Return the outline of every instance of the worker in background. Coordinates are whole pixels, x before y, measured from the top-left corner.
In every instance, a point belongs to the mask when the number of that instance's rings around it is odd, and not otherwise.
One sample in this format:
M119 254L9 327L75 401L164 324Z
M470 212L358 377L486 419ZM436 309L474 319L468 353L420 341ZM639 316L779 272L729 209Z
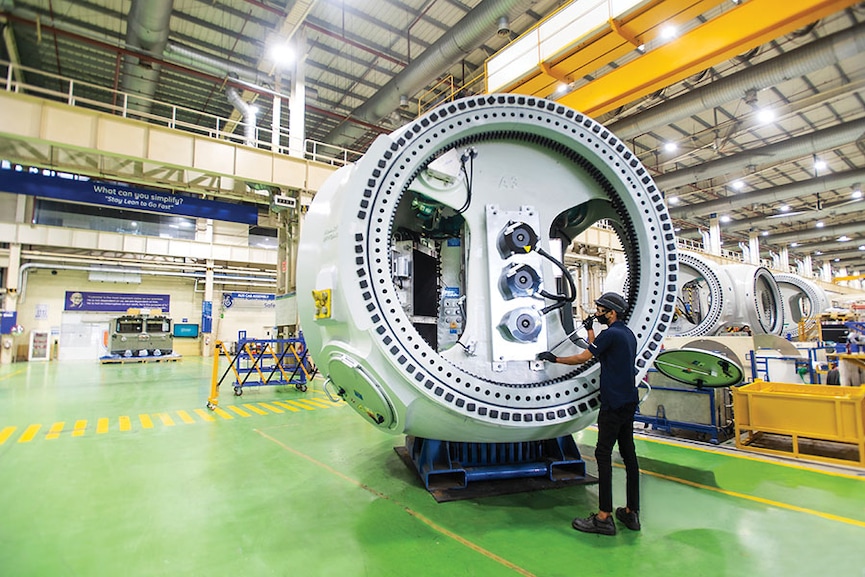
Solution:
M827 373L826 380L826 385L840 385L840 373L838 369L838 364L832 361L829 365L829 369Z
M573 365L584 363L597 356L601 364L600 385L600 409L597 422L598 434L595 455L598 468L599 494L599 512L588 517L574 519L571 526L578 531L608 535L616 535L616 526L612 516L612 449L617 442L626 470L627 507L616 508L615 515L630 530L640 530L639 507L639 468L633 437L634 416L639 399L635 379L635 366L637 343L635 335L621 319L628 310L628 303L620 294L608 292L596 300L596 315L586 319L583 324L588 332L588 349L578 354L559 358L551 352L539 353L538 360ZM596 336L593 327L595 320L609 327Z
M839 357L839 378L841 386L859 386L865 382L865 369L860 364L860 359ZM865 336L856 331L850 330L847 336L847 355L857 355L860 347L865 346Z

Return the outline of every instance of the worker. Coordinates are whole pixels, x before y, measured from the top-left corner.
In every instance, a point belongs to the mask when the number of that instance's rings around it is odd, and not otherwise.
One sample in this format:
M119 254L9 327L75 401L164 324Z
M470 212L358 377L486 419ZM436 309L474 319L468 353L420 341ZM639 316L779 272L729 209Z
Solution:
M829 367L826 378L826 385L840 385L840 375L838 367L838 364L834 362L830 362Z
M599 511L586 518L575 518L571 526L578 531L608 535L616 535L616 526L612 516L612 449L617 442L626 470L626 507L616 508L615 517L631 530L640 530L639 507L639 468L633 437L634 416L639 399L635 379L635 364L637 344L635 335L622 320L628 309L628 302L618 293L607 292L595 301L597 307L595 316L591 316L582 322L588 333L588 349L572 356L558 357L550 351L538 354L538 360L571 365L582 364L597 356L600 362L600 409L597 422L598 434L595 455L598 468L599 496ZM594 320L609 327L595 337Z

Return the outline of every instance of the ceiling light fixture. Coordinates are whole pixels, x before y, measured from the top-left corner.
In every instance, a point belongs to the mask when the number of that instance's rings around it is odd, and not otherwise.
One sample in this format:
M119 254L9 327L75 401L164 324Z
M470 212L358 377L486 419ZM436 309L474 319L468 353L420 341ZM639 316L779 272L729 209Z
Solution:
M720 222L724 223L728 223L732 220L730 216L726 215L724 215L719 218Z
M677 33L676 27L671 25L666 25L661 29L660 34L661 38L665 40L670 40L676 37Z
M794 242L789 245L789 246L794 248L799 246L799 244L798 242Z
M843 235L836 240L839 242L847 242L851 240L851 238L845 235Z
M815 225L817 228L821 228L824 227L824 222L822 221L817 221Z
M769 124L775 120L775 113L772 109L765 108L761 109L757 112L757 118L760 123L765 124Z
M666 142L663 146L664 150L667 152L674 152L678 149L678 145L674 142Z
M767 236L769 235L769 231L762 231L761 234L761 236Z
M270 56L271 58L277 66L283 66L293 64L295 60L295 52L289 45L283 42L280 42L273 45L270 50Z
M827 168L827 164L824 160L820 159L815 159L814 164L814 169L818 171L819 171L823 170Z
M731 185L732 185L733 189L737 190L738 191L743 189L745 185L744 181L739 180L735 180L737 181L733 181Z
M788 205L783 205L778 209L782 212L787 212L791 210L791 207Z
M679 203L680 199L676 196L672 196L667 199L669 205L675 205Z

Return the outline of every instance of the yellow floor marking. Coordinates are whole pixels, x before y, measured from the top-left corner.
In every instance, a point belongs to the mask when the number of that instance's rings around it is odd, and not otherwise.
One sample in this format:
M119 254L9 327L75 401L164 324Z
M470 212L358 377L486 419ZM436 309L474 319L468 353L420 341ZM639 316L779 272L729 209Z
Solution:
M109 429L109 418L99 418L97 422L97 426L96 433L101 434L107 433Z
M285 402L281 401L273 401L273 404L277 405L286 409L292 412L300 412L300 409Z
M310 456L303 453L260 431L256 430L261 436L273 442L287 451L364 490L378 497L389 501L402 508L406 513L429 527L435 531L480 554L508 568L525 577L536 577L533 573L453 532L435 522L386 494L379 491L357 480Z
M0 445L4 444L17 428L16 426L8 426L1 430L0 431Z
M838 521L843 523L865 528L865 521L856 520L828 513L805 508L790 504L732 491L722 489L679 478L641 469L639 472L655 477L718 493L775 507L803 513L834 521Z
M53 440L58 438L62 432L65 424L65 422L55 422L51 427L46 435L46 440Z
M250 417L251 415L247 412L237 407L230 405L226 408L241 416L242 417Z
M650 438L645 435L639 435L639 438L647 442L713 454L727 456L734 458L739 459L771 464L833 476L841 477L861 481L865 481L865 477L858 475L828 470L805 464L790 463L763 457L756 455L743 454L733 451L739 451L732 447L728 449L720 447L714 448L693 446L685 443ZM597 427L590 427L595 430Z
M243 406L251 411L256 413L260 415L268 415L267 411L265 411L251 404L244 404Z
M213 410L213 412L221 417L221 418L229 420L234 418L233 416L221 408L215 407Z
M124 432L131 430L131 422L129 416L119 416L119 430Z
M87 420L77 420L75 424L72 432L72 436L75 437L83 436L86 430L88 422Z
M334 405L312 398L305 398L301 399L296 399L292 402L302 403L317 408L332 408Z
M303 410L311 411L315 410L315 407L311 407L300 402L296 401L285 401L284 405L295 406L299 407L305 409Z
M26 443L32 441L35 436L38 432L41 427L41 424L34 424L29 426L18 440L18 443Z
M209 412L203 409L198 408L193 410L197 414L205 421L213 422L215 419Z
M150 429L154 427L151 417L147 414L140 414L139 419L143 428L146 429Z
M175 411L184 423L191 424L195 422L195 421L187 411L183 410L181 410Z
M161 421L163 425L168 426L174 426L175 423L171 416L166 413L157 413L156 415Z
M284 411L278 408L266 403L257 403L258 405L266 409L275 413L280 414L284 412Z
M23 372L24 370L25 369L20 369L16 371L3 376L0 376L0 381L10 378L19 374Z

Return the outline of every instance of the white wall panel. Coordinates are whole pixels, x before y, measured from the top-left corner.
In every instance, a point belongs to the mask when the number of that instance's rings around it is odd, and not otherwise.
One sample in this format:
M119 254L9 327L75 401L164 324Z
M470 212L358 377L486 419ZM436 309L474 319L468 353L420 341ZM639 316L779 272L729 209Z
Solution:
M99 116L97 120L98 129L97 138L97 148L109 153L129 157L144 158L146 153L147 130L145 125L104 116Z
M43 139L79 148L94 148L96 144L96 115L88 114L80 109L69 108L47 103L43 108L43 123L40 135Z

